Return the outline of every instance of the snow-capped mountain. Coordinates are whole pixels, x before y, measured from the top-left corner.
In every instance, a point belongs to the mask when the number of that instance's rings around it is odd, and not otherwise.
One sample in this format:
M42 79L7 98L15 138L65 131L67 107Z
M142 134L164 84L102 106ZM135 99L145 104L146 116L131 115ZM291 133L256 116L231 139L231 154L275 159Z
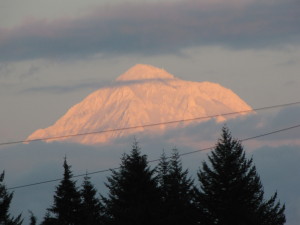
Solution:
M240 111L251 110L251 107L247 104L229 89L225 88L218 84L209 82L197 82L185 81L175 77L164 70L148 65L137 64L126 72L117 78L113 84L108 87L102 88L92 93L79 103L70 108L67 112L51 126L47 128L38 130L29 136L27 140L94 132L122 128L133 127L147 124L160 123L207 116ZM94 144L107 142L112 139L143 131L144 132L160 133L175 127L188 125L190 122L179 123L170 125L162 125L151 127L144 127L113 132L106 132L99 134L84 135L76 137L70 137L62 139L57 139L57 141L67 141L76 142L84 144ZM220 116L216 120L222 121L228 118ZM241 115L245 113L235 114L230 118ZM203 120L193 121L193 123L202 122Z

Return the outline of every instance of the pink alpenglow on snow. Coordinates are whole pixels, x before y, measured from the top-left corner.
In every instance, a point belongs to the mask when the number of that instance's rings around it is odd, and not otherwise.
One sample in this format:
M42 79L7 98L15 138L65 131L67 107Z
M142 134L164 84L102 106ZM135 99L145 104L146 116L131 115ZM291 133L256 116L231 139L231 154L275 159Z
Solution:
M209 82L194 82L182 80L170 74L164 70L148 65L137 64L116 79L115 84L109 87L102 88L92 93L79 103L70 108L67 112L51 126L47 128L37 130L29 136L27 140L61 136L121 128L140 126L147 124L162 123L170 121L174 121L227 113L251 110L252 108L240 98L232 91L218 84ZM159 133L164 132L168 129L173 129L179 126L187 126L192 122L185 122L171 125L162 125L151 127L143 127L113 132L64 138L65 139L55 139L55 141L65 141L91 145L108 142L119 137L124 137L139 132ZM243 115L246 113L241 113L226 117L220 116L216 118L217 122ZM193 122L202 122L206 120L198 120Z

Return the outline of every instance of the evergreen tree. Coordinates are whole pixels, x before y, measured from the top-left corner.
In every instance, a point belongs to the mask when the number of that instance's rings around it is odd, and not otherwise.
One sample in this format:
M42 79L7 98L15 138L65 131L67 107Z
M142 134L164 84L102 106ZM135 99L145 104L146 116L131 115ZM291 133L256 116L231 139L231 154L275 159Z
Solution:
M137 142L135 140L130 154L124 154L121 160L120 170L112 170L112 175L108 179L106 186L108 187L109 191L108 197L104 199L107 211L107 215L109 218L109 224L124 225L147 225L160 224L160 215L159 211L160 203L160 193L158 188L156 179L154 177L154 171L149 168L146 156L140 154L140 149Z
M103 207L100 201L101 200L96 197L97 192L95 188L91 182L90 181L90 177L86 176L84 177L84 181L82 185L81 194L82 201L81 210L81 219L83 222L83 224L94 225L99 225L103 224L103 220L102 216L103 212Z
M51 212L47 211L43 220L41 224L42 225L57 225L58 223L56 218L51 217L50 213Z
M164 211L165 219L164 224L182 225L189 224L196 224L196 210L194 202L194 189L193 180L188 177L188 170L184 170L182 167L182 163L177 149L173 149L172 158L167 162L164 152L161 158L158 166L159 176L159 182L162 193L164 204Z
M77 188L75 181L72 180L72 173L70 167L67 162L65 157L63 166L64 168L64 173L63 178L60 183L57 187L54 197L54 203L52 207L47 210L52 214L46 214L43 224L49 224L70 225L77 225L81 224L80 216L80 212L81 202L80 193ZM52 218L50 215L54 215Z
M29 211L30 215L30 225L36 225L37 221L36 216L35 217L32 211Z
M225 126L222 130L222 135L217 144L213 152L209 155L208 159L210 163L210 167L205 161L202 165L202 169L198 171L198 176L200 183L200 189L198 193L198 201L201 208L200 210L205 213L205 220L206 224L226 225L281 225L285 223L284 207L276 202L276 194L269 200L264 200L264 193L263 188L252 159L246 159L245 153L240 142L232 138L228 129Z
M4 178L5 174L3 170L2 174L0 174L0 225L21 225L23 221L21 217L21 214L16 217L17 218L12 217L9 213L9 209L11 201L13 197L13 193L9 193L4 183Z
M156 167L157 173L157 178L159 187L161 191L161 197L163 202L165 203L168 195L169 185L168 179L169 177L170 168L169 164L170 164L168 159L165 154L164 150L160 158L157 168Z

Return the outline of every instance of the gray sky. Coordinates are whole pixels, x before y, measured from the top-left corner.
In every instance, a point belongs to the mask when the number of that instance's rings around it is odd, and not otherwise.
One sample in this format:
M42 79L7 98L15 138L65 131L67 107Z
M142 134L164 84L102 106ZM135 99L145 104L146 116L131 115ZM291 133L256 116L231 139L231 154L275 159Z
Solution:
M232 90L254 108L299 101L300 79L300 0L162 0L158 1L150 0L84 0L0 0L0 142L14 141L24 139L36 129L49 127L73 105L98 88L108 85L115 79L131 67L139 63L150 64L164 69L175 76L185 80L216 82ZM91 160L87 153L101 157L102 153L79 146L69 146L59 145L55 151L56 145L43 143L0 148L1 163L11 176L7 182L14 185L38 181L45 176L49 177L55 166L56 174L60 174L57 168L66 153L70 154L71 162L79 173L86 169L96 170L115 165L124 147L115 152L111 152L109 147L103 158L112 163L99 165L98 160ZM258 155L261 170L267 179L271 179L269 175L274 167L283 173L268 183L267 187L272 193L277 188L287 202L288 212L294 220L289 224L296 224L299 218L300 200L295 198L300 187L299 181L294 185L290 172L299 170L295 161L299 156L296 150L286 155L285 165L279 165L283 149L277 149L278 156L271 153ZM273 112L230 123L230 129L241 138L299 123L299 108ZM280 137L274 136L250 144L259 146L280 147L279 142L289 145L299 146L299 131L293 130ZM212 122L177 133L188 135L193 140L199 140L196 130L207 130L203 137L208 139L209 143L214 143L219 133L220 124ZM157 141L158 151L163 148L165 139L176 142L176 131ZM15 213L19 212L23 206L18 206L18 202L26 202L22 198L16 197ZM40 209L37 200L30 209ZM270 156L274 156L273 164L268 164ZM20 196L29 196L25 189ZM291 186L298 188L290 191ZM77 153L72 156L75 148ZM128 140L122 140L129 145Z

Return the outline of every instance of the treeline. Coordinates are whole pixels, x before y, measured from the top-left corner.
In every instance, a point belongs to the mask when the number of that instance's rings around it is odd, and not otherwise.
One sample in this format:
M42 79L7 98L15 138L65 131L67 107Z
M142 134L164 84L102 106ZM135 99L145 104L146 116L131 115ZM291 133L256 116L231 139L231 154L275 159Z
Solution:
M81 188L77 187L70 167L65 159L63 164L64 170L63 178L57 187L53 197L53 204L48 208L40 225L170 225L277 225L285 224L285 208L277 199L277 192L269 199L265 199L262 183L251 158L247 159L241 143L233 138L228 129L224 126L221 136L212 152L208 155L208 162L202 162L199 169L196 183L189 175L187 170L183 169L179 153L175 149L169 158L163 153L156 168L151 169L147 160L147 156L141 154L138 143L134 142L130 153L122 155L120 168L112 171L105 184L108 189L108 194L104 196L98 194L89 177L85 176ZM15 218L9 214L9 205L13 195L7 192L4 182L4 172L0 178L0 224L22 225L21 215ZM37 224L35 216L31 213L30 225Z

